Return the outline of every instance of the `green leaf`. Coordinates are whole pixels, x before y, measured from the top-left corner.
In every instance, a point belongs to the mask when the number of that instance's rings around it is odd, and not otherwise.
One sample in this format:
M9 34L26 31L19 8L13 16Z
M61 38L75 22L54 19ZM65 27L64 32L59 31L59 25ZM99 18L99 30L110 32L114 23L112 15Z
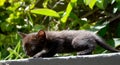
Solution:
M91 0L89 4L89 6L92 10L97 0Z
M58 13L54 11L55 10L41 8L42 9L35 9L31 10L31 13L39 14L43 15L56 17L60 17Z
M85 24L79 28L81 29L79 30L84 30L87 29L85 30L90 29L90 24Z
M42 4L44 8L47 8L47 5L49 0L44 0L43 4Z
M3 6L6 0L0 0L0 6Z
M97 0L96 5L97 7L101 9L105 9L107 6L109 2L110 4L110 1L108 0Z
M84 0L84 2L86 5L90 5L89 4L91 0Z
M103 27L105 28L100 29L97 33L99 35L103 37L103 35L104 37L108 29L108 26Z
M76 0L71 0L71 3L76 3L78 1Z
M93 9L94 6L97 0L84 0L84 2L87 6L88 4L90 8Z
M64 24L65 23L72 9L72 6L70 2L67 7L66 12L64 14L63 18L61 18L61 20Z
M116 0L116 2L120 3L120 0Z
M120 1L119 3L117 2L115 7L113 8L116 9L118 10L116 11L120 11Z
M106 43L113 47L115 47L115 42L113 38L112 37L110 38L107 40L106 39Z
M100 9L104 9L104 5L102 4L104 4L104 0L97 0L96 4L98 8L99 6Z
M65 23L72 10L74 6L77 1L78 0L71 0L71 2L69 2L68 7L67 5L66 11L63 15L62 19L61 17L61 22L64 23Z

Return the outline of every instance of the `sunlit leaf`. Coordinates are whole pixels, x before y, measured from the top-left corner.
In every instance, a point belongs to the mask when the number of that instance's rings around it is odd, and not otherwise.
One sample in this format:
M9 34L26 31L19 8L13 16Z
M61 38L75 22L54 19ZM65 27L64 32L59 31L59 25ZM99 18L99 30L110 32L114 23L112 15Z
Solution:
M84 0L84 2L87 6L89 4L91 0Z
M0 0L0 6L3 6L6 0Z
M49 0L44 0L43 4L42 4L44 8L47 8L47 5Z
M71 0L72 3L76 3L78 1L76 0Z
M64 14L63 18L61 18L61 20L64 24L65 23L72 9L72 7L71 3L69 3L65 13Z
M35 6L35 4L31 4L30 7L30 9L33 9Z
M89 4L89 6L92 10L96 2L96 0L91 0Z
M62 22L65 23L72 10L74 6L77 1L78 0L71 0L71 1L68 5L66 9L66 12L64 13L62 18L61 19Z
M84 0L84 2L87 6L88 4L90 8L93 9L94 6L97 0Z
M56 17L60 17L58 13L53 10L49 9L43 9L45 8L41 9L35 9L31 10L31 13L39 14L43 15Z

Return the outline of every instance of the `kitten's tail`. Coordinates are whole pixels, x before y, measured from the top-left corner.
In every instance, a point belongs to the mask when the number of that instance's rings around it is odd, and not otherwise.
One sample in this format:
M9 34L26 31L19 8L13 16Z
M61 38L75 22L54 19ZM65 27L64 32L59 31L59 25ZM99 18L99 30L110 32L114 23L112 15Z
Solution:
M106 41L102 40L103 39L98 36L95 36L96 43L105 49L112 52L120 52L120 50L118 50L110 46L106 43L104 42Z

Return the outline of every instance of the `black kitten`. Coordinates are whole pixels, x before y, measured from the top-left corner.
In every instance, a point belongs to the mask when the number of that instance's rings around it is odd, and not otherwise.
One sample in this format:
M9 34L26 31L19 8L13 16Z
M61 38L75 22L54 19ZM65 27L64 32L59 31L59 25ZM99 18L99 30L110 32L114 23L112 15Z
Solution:
M111 51L112 52L117 52L119 51L115 49L106 44L101 38L92 32L88 31L80 30L76 31L76 30L65 31L67 30L61 31L45 31L41 30L37 33L31 33L29 34L19 33L22 37L23 47L27 55L33 57L51 57L55 55L57 53L68 53L76 51L78 55L81 55L92 54L92 52L95 48L97 44L106 49L107 50Z

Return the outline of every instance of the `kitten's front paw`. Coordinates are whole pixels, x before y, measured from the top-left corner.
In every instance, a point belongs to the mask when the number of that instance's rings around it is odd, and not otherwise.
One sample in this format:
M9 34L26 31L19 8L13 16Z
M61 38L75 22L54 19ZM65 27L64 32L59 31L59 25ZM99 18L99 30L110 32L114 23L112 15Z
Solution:
M39 56L35 56L37 55L33 56L33 58L39 58Z
M38 53L39 54L34 55L33 58L38 58L42 57L42 55Z

